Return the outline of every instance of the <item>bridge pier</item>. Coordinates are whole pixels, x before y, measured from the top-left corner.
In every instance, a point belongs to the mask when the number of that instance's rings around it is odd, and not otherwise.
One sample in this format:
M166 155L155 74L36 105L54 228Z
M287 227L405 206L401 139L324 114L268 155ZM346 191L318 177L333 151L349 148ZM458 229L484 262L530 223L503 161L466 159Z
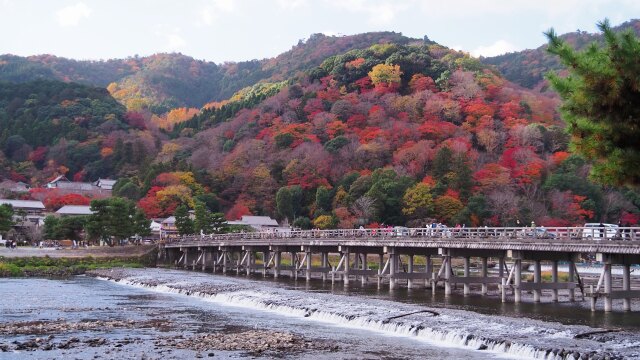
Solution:
M514 297L514 301L515 303L519 303L521 302L522 290L520 286L521 286L522 274L522 260L520 259L514 259L514 266L515 270L514 277L514 290L515 292Z
M534 283L536 286L533 291L533 301L538 304L541 300L542 291L540 287L537 287L540 285L541 281L541 261L536 259L534 263Z
M275 251L274 254L274 267L273 274L274 278L278 278L280 274L281 260L281 252L279 251Z
M452 293L451 282L452 277L451 256L449 255L445 255L447 256L443 256L442 265L444 269L445 294L445 296L451 295Z
M468 256L464 257L464 277L467 278L470 276L470 258L471 257ZM465 282L463 285L463 295L466 296L470 295L470 288L469 284Z
M558 260L553 260L552 265L552 283L556 284L557 282L558 284ZM552 301L554 302L558 302L558 290L559 289L556 288L552 289Z
M367 257L367 253L362 253L362 256L361 269L364 272L368 270L369 270L368 265ZM367 275L363 273L363 275L361 275L361 285L366 285L368 281L368 277Z
M425 289L431 284L432 287L434 285L431 282L433 270L433 265L432 261L431 256L430 254L425 254L425 268L424 287Z
M347 286L349 285L350 261L350 257L349 248L345 248L345 252L343 253L343 257L344 265L343 263L344 268L343 281L344 285Z
M408 256L408 266L407 271L409 274L413 274L414 266L414 256L415 255L411 254L409 255ZM407 280L407 287L410 289L414 288L413 287L413 280L410 276Z
M382 254L379 254L378 265L377 286L379 290L381 288L383 271L384 269L384 254L380 253Z
M630 264L624 264L623 267L622 290L623 291L630 291L631 289L630 272L631 274ZM630 311L631 309L631 299L628 297L624 297L623 300L623 311Z
M488 291L488 286L486 280L484 280L488 275L488 258L486 257L482 257L481 260L481 276L483 279L481 293L483 295L487 295Z
M573 260L569 260L568 277L568 282L571 283L575 283L575 265ZM575 300L575 288L570 288L569 291L569 300L572 302L576 301Z
M390 274L389 283L389 289L392 290L396 289L397 284L396 277L398 259L398 255L395 253L395 249L391 248L393 250L392 251L389 255L389 276Z
M327 269L329 266L329 260L328 262L329 254L326 252L322 252L322 260L321 265L323 269ZM322 282L327 281L327 270L323 270L325 271L322 271L322 279L324 281Z

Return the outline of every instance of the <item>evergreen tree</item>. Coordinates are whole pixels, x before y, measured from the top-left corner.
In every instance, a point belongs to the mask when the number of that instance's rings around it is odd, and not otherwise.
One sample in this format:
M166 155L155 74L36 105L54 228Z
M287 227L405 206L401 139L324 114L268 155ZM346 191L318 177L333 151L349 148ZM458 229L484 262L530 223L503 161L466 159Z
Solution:
M194 227L194 222L189 216L188 208L184 205L180 205L176 210L174 215L175 217L175 224L179 234L182 235L190 235L195 233Z
M595 43L579 53L567 43L559 38L553 29L545 33L549 41L548 51L558 56L570 73L566 78L553 73L547 74L551 84L564 101L561 107L562 114L572 138L571 148L594 162L591 176L600 182L608 184L640 184L640 119L640 68L638 60L640 56L640 41L630 30L619 34L614 33L607 19L597 25L604 35L605 45L601 48Z
M211 211L207 208L203 202L197 201L196 200L194 209L195 215L194 228L197 233L208 234L214 233L213 220Z
M87 222L86 229L90 237L95 239L98 238L104 241L112 247L116 243L135 235L142 236L147 235L150 231L149 226L150 222L132 201L123 198L113 197L113 198L93 200L91 203L91 211L94 213L88 217Z
M223 213L214 213L212 214L211 215L211 227L213 228L213 232L218 234L222 233L226 233L230 230L226 222L226 220Z
M13 220L12 220L14 213L12 206L7 204L2 204L4 205L0 205L0 232L4 232L10 230L13 225Z

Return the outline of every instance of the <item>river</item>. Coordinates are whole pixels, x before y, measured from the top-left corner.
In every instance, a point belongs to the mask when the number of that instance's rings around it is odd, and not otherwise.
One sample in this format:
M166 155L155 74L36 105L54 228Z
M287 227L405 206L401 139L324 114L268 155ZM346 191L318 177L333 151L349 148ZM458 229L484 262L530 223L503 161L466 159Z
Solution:
M0 279L0 350L0 359L43 359L66 358L89 359L177 359L202 357L225 358L364 359L413 359L572 358L576 356L586 358L640 358L640 316L636 313L592 313L580 302L573 304L502 304L497 297L431 296L430 291L401 289L393 291L379 290L375 284L351 284L347 289L339 283L265 279L215 275L166 269L134 269L102 272L100 277L79 276L62 280L38 279ZM252 336L258 336L260 342L270 341L272 334L291 334L300 340L289 348L275 347L256 351L247 348ZM212 336L234 335L224 341L237 346L197 345L208 334ZM623 331L591 335L579 340L574 336L613 327Z

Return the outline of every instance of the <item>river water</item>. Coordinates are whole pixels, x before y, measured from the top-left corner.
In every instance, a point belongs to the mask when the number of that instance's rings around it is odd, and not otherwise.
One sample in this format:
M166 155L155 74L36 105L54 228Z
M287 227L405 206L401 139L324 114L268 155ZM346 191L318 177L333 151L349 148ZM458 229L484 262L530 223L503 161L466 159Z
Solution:
M53 359L57 358L92 359L176 359L214 356L214 358L371 359L408 359L571 358L578 356L612 355L621 358L640 358L640 316L636 313L592 313L581 304L502 304L497 297L432 296L429 290L379 290L375 284L361 285L353 283L347 288L338 283L332 286L330 282L279 280L227 276L163 269L137 269L104 273L102 278L80 276L63 280L33 279L0 279L0 324L22 324L26 322L63 323L93 322L119 320L146 326L92 328L87 330L62 329L54 333L50 342L59 344L76 337L78 346L31 351L15 349L15 344L46 335L18 334L0 331L0 342L8 351L0 353L0 359ZM253 329L268 332L285 332L330 345L298 352L267 352L259 354L238 350L204 352L171 347L158 340L212 333L231 333ZM576 335L614 327L624 331L588 336L583 339L573 339ZM88 346L96 338L105 339L103 346Z

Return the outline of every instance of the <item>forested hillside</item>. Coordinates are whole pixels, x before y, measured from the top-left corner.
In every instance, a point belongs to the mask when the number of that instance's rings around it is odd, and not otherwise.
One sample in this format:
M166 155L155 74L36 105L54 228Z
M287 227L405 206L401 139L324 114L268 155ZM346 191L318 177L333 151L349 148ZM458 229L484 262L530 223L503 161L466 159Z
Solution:
M394 33L376 33L347 37L314 36L273 60L217 65L174 54L128 59L128 66L114 66L124 76L115 80L102 74L110 91L68 82L26 80L56 76L52 67L34 66L32 77L27 76L33 61L22 58L21 70L5 71L13 60L0 67L0 74L24 74L16 82L3 84L0 96L0 120L5 130L0 141L1 177L36 184L63 173L78 180L94 180L98 177L119 178L113 194L134 199L150 218L173 215L181 204L193 209L200 202L234 220L245 214L270 215L302 227L331 228L381 224L423 226L425 222L436 220L452 225L507 225L532 221L545 225L576 225L588 220L637 223L640 216L640 196L633 189L601 187L588 181L589 164L567 150L568 139L557 111L557 96L523 88L502 77L498 71L474 58L429 41L410 39Z
M212 62L202 61L177 53L101 61L79 61L48 55L24 57L5 55L0 56L0 80L15 82L23 82L45 79L79 83L108 88L112 95L131 110L149 110L158 115L164 114L175 108L200 108L209 102L226 100L241 89L264 80L279 81L287 79L296 73L318 65L327 57L358 48L366 48L374 44L387 42L406 43L413 40L392 32L377 32L344 37L327 36L320 34L314 34L306 41L301 41L289 51L271 59L256 60L241 62L230 62L218 65Z
M482 62L486 64L494 65L504 76L508 80L528 88L541 88L543 86L544 75L551 70L562 70L562 66L557 58L546 51L548 45L543 45L536 49L532 49L510 53L494 57L482 58ZM582 31L578 31L562 35L561 39L565 40L575 48L582 49L594 42L602 43L602 36L599 34L593 34ZM620 25L614 28L615 31L623 31L630 29L640 35L640 20L631 20Z
M0 148L6 158L4 167L0 169L0 176L17 181L40 182L59 174L66 174L78 180L112 176L127 163L141 164L147 153L151 153L154 142L149 135L147 145L143 144L142 130L146 128L143 120L130 113L103 88L46 80L37 80L23 83L0 83Z

